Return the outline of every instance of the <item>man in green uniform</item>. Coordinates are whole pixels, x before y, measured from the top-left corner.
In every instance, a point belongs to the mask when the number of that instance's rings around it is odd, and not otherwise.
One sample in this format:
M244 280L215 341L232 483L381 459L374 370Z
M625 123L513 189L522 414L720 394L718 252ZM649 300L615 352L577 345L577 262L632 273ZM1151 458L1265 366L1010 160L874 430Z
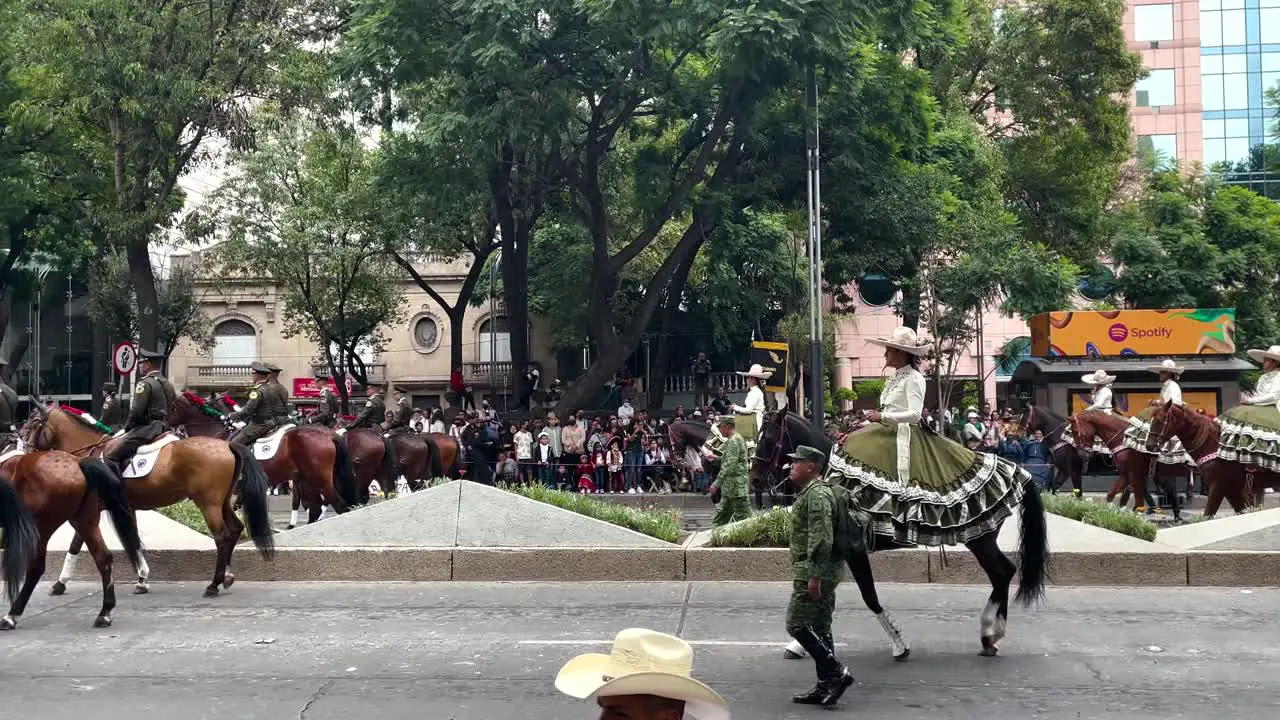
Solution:
M410 423L413 413L413 409L409 401L400 390L396 388L393 392L392 418L387 425L387 435L392 436L404 434L410 431Z
M834 550L834 516L836 501L831 487L819 479L819 470L825 462L825 455L815 448L801 445L789 456L793 461L790 471L790 480L797 494L792 510L790 551L793 580L793 590L786 618L786 631L814 658L818 680L817 685L807 693L792 697L795 703L830 706L835 704L855 679L835 656L831 627L841 563Z
M749 498L749 462L745 441L736 431L736 421L732 415L724 415L718 421L719 431L727 438L721 450L721 464L719 473L709 492L714 493L718 490L720 494L720 502L713 520L713 526L720 526L750 517L751 513Z
M5 382L0 381L0 451L16 441L16 427L19 399L15 390ZM8 365L6 360L0 359L0 368Z
M275 427L279 427L291 421L290 402L290 394L288 390L279 380L279 374L283 369L272 363L263 363L269 371L266 388L272 400L272 405L276 412L275 421Z
M104 382L102 386L103 400L98 419L103 424L112 428L117 428L123 417L123 407L117 395L117 385L113 382Z
M239 409L226 416L227 422L243 421L247 423L231 437L229 442L247 446L266 435L277 426L277 418L282 415L287 415L287 409L278 407L279 401L275 391L269 387L270 368L262 363L256 362L251 365L254 383L246 401Z
M169 409L176 400L177 396L175 387L159 373L165 355L144 349L139 352L139 367L142 377L136 384L126 425L126 433L112 449L103 457L118 474L141 445L152 442L166 431Z
M314 385L319 391L319 400L316 413L313 417L313 422L328 427L333 427L339 415L339 401L329 384L330 374L322 370L316 372Z
M367 387L368 401L357 417L343 427L350 429L363 428L372 429L381 429L381 425L385 420L385 402L383 398L383 388L372 383Z

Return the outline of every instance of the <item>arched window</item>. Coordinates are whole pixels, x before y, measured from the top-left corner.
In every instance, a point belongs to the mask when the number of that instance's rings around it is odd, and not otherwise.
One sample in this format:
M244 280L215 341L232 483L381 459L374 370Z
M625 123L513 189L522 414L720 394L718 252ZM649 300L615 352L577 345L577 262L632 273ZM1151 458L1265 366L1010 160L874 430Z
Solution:
M255 328L247 322L237 319L228 319L219 323L214 329L215 344L212 353L213 362L219 365L247 365L257 359L257 341Z
M478 351L477 356L480 362L511 362L510 337L506 317L499 317L495 319L486 319L479 326L477 335Z
M888 305L893 299L897 292L897 287L887 276L877 273L869 273L863 275L857 282L860 297L867 305L875 307Z

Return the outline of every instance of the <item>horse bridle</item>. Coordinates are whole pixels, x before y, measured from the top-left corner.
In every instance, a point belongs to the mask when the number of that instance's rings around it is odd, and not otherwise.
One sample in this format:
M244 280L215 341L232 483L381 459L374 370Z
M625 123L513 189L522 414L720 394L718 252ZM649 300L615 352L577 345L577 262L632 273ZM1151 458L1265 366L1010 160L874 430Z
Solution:
M33 449L38 451L51 449L52 437L50 437L50 448L42 448L39 440L48 428L47 417L38 415L29 419L25 425L29 426L25 435L31 436L32 440L29 443L20 431L19 436L24 443ZM103 446L110 441L111 435L103 434L97 441L68 453L77 456L87 451L92 455L92 451Z

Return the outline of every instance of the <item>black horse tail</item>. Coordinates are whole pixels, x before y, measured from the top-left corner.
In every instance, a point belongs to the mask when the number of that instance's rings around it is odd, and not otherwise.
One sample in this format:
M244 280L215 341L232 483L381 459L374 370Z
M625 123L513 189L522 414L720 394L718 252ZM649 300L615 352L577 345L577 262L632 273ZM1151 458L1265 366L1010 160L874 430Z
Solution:
M120 477L100 459L87 458L79 460L79 466L85 478L88 490L96 493L101 504L110 516L113 526L127 556L136 569L141 565L141 541L134 513L129 506L124 485Z
M454 452L453 458L449 468L447 477L452 480L460 479L462 477L461 470L462 456L463 456L461 444L462 443L458 442Z
M247 447L233 443L229 445L236 458L235 476L239 478L239 494L250 536L265 559L272 560L274 553L273 531L269 517L267 497L269 482L260 464L253 456Z
M1045 511L1041 498L1039 489L1033 480L1028 480L1025 485L1024 497L1021 506L1021 531L1019 551L1020 577L1015 599L1025 606L1043 599L1045 594L1045 586L1049 578L1049 551Z
M334 477L337 483L337 493L348 507L352 507L358 504L357 482L351 457L345 441L342 437L334 436L332 439L336 453L334 465Z
M396 482L399 472L399 464L398 457L391 439L383 435L383 441L384 449L383 462L381 467L380 480L384 493L394 492L396 488Z
M16 602L28 569L36 552L44 551L38 547L39 536L34 520L18 495L16 490L6 477L0 475L0 530L2 530L5 551L3 555L3 572L7 595L11 605Z
M443 470L441 460L441 454L433 439L423 434L421 437L427 449L427 460L426 467L428 474L427 482L429 483L443 476Z

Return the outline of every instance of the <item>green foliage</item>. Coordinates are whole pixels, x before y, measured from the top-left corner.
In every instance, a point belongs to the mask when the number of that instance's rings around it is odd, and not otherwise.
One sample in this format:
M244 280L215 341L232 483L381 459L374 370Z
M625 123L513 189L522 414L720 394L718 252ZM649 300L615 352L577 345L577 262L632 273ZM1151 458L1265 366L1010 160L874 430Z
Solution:
M858 381L854 385L854 390L858 398L879 398L884 389L885 381L884 379L877 378Z
M159 321L161 343L171 351L181 339L187 339L199 350L211 350L214 341L211 320L201 309L206 291L199 285L202 281L199 264L188 257L172 259L167 276L158 279ZM136 294L130 281L128 265L123 253L111 251L91 267L88 312L93 321L105 328L109 338L137 338L139 331Z
M790 513L788 508L775 508L765 512L756 514L749 518L713 530L708 545L712 547L724 547L743 548L760 547L781 548L790 547Z
M682 534L681 517L677 510L640 509L595 499L583 494L550 489L540 485L501 485L502 489L521 496L622 527L671 543L678 543Z
M1041 498L1047 512L1125 535L1148 541L1154 541L1157 534L1157 526L1140 515L1109 503L1099 503L1087 498L1076 498L1072 496L1042 493Z
M210 535L207 525L202 514L197 506L192 501L185 499L175 504L157 509L160 514L204 535Z

